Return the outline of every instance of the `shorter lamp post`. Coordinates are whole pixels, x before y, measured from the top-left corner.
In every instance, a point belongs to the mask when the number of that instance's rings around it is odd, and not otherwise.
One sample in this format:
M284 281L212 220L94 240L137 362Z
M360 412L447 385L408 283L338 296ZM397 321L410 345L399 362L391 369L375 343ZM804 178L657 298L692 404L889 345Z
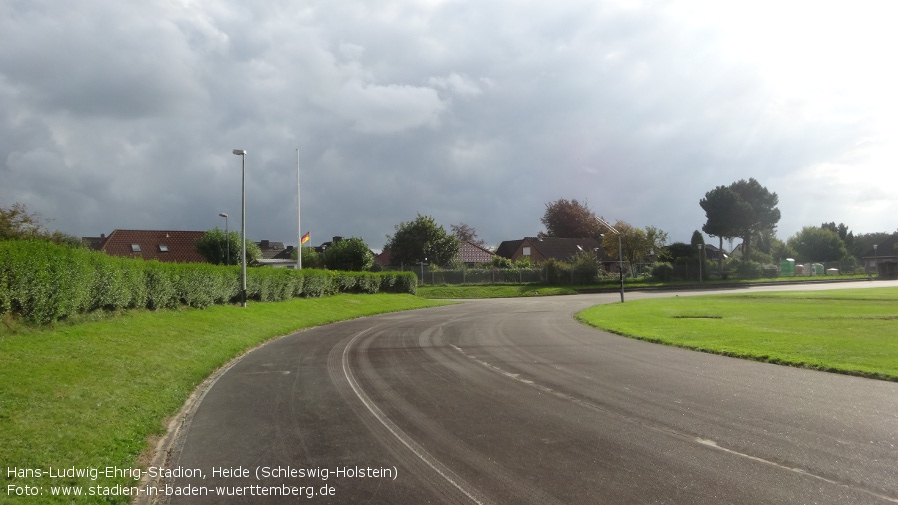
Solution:
M619 266L620 288L620 293L621 303L624 303L624 284L622 264L622 248L621 233L601 218L596 215L596 218L600 223L617 236L619 245ZM600 235L604 238L604 234Z
M873 246L874 250L874 269L877 276L878 276L878 251L877 253L878 248L878 244L874 244Z
M227 213L220 213L219 216L225 218L226 228L226 265L230 265L229 242L229 234L228 217L229 217Z
M703 281L702 280L702 254L703 244L699 243L700 244L696 244L696 246L698 250L699 256L698 260L699 272L699 279L700 285Z

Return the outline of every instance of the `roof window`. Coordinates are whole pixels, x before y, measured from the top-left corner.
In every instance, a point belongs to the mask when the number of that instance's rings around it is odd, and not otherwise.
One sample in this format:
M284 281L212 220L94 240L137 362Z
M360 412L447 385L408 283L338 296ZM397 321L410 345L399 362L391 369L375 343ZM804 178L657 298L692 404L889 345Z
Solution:
M169 248L168 248L167 244L159 244L159 248L160 252L169 252Z
M141 252L141 248L139 244L135 243L132 243L131 246L132 252L138 253L136 252Z

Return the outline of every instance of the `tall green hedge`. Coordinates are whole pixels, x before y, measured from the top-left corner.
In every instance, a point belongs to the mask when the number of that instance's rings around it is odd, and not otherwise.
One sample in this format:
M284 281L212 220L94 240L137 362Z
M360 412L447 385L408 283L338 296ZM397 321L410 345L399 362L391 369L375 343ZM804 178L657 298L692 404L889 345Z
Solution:
M42 241L4 240L0 242L0 312L17 314L34 323L49 323L72 315L98 310L114 310L134 308L171 308L183 305L200 308L212 305L237 301L241 290L240 267L203 264L178 264L113 257L102 253L70 248ZM416 293L417 279L413 272L339 272L323 270L303 270L262 268L247 269L247 297L259 301L281 301L296 297L319 297L342 293Z

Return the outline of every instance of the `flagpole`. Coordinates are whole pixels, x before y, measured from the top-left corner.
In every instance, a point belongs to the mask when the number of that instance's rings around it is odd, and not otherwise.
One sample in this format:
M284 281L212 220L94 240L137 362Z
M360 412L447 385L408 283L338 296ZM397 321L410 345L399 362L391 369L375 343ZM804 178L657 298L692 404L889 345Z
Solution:
M301 270L302 268L302 250L301 252L302 244L301 222L300 217L300 189L299 158L298 147L296 150L296 167L297 189L297 235L298 239L297 248L297 260L296 269Z

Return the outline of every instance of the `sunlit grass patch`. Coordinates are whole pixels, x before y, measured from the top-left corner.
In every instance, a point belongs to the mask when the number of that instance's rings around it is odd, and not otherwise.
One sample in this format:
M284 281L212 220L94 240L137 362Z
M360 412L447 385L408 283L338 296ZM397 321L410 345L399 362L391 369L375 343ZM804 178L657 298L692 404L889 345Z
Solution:
M872 289L817 292L786 292L655 299L592 307L578 314L578 319L589 325L623 335L676 346L745 358L898 381L898 288Z

